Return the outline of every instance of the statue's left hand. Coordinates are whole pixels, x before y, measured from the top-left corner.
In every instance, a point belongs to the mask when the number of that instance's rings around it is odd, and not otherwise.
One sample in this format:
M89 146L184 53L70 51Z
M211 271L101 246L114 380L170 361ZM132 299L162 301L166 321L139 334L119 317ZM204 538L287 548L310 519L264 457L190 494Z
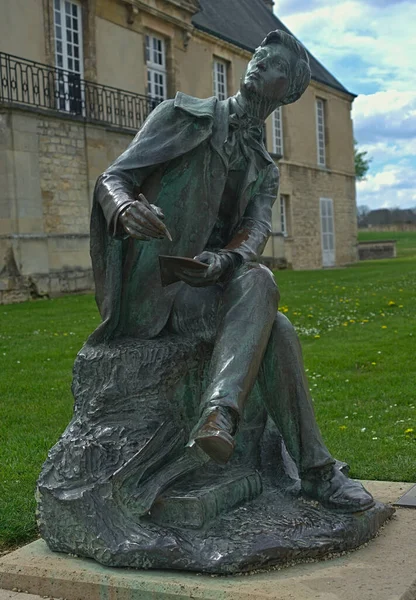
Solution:
M216 284L227 272L232 264L231 259L225 254L218 254L213 252L205 251L199 255L194 257L195 260L209 265L208 269L200 270L181 269L181 271L177 273L181 280L194 287L204 287Z

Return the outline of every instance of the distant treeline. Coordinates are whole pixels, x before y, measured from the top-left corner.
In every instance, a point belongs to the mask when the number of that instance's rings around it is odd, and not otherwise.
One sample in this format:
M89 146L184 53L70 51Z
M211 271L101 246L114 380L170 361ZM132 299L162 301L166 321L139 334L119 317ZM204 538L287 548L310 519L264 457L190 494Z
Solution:
M416 228L416 207L409 209L402 209L398 208L369 210L371 209L367 206L357 206L357 219L358 227L363 228L397 227L397 229L412 229Z

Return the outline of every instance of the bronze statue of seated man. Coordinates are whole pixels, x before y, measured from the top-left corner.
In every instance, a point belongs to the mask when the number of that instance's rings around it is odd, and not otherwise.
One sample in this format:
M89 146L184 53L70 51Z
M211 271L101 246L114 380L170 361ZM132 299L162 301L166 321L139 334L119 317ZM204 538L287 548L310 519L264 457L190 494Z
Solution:
M236 435L249 396L257 379L269 415L276 424L299 471L303 493L328 507L354 512L371 508L374 503L372 496L357 482L351 480L338 469L323 441L315 418L298 340L291 324L277 309L279 295L272 273L258 262L270 233L272 206L278 195L279 172L263 143L265 119L280 106L294 102L304 93L310 81L310 68L307 52L293 37L281 31L270 33L255 52L242 79L239 93L223 102L213 98L201 100L178 93L175 99L163 102L151 114L129 147L98 180L95 191L91 230L91 246L98 304L103 320L89 341L95 343L127 337L148 340L167 332L213 342L208 385L201 400L200 417L193 429L187 446L196 445L215 462L226 465L234 452ZM159 260L160 255L194 258L205 265L176 266L175 275L180 281L164 287L160 279ZM263 364L265 376L258 377Z

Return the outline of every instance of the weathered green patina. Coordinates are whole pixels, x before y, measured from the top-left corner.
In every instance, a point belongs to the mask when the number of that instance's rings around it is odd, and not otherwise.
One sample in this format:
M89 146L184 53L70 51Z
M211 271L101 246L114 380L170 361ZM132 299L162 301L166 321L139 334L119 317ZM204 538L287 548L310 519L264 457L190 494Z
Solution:
M297 336L289 321L277 311L279 295L272 273L258 261L270 233L272 205L278 194L278 170L263 144L263 120L280 105L296 101L306 88L310 77L307 53L292 36L273 31L257 50L242 81L240 93L227 100L201 100L180 94L156 108L128 149L96 182L91 224L91 248L98 304L103 320L79 354L74 367L75 416L45 463L39 482L39 520L42 535L52 549L89 556L107 565L147 568L173 568L228 573L354 547L371 538L391 512L347 476L347 466L334 461L323 441L315 418ZM174 274L179 281L163 287L159 269L160 256L198 258L192 270L177 261Z

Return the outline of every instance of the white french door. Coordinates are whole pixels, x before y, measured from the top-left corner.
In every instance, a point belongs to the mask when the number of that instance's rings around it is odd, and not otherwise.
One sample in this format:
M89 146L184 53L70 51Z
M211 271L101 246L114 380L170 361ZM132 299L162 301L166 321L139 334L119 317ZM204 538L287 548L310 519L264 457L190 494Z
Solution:
M77 114L82 114L82 98L81 81L83 74L82 31L82 23L81 6L77 0L54 0L55 47L56 67L63 70L58 72L57 88L58 92L58 109Z
M322 248L322 265L325 267L330 267L335 265L335 244L334 221L333 199L321 198L320 203L321 230Z

